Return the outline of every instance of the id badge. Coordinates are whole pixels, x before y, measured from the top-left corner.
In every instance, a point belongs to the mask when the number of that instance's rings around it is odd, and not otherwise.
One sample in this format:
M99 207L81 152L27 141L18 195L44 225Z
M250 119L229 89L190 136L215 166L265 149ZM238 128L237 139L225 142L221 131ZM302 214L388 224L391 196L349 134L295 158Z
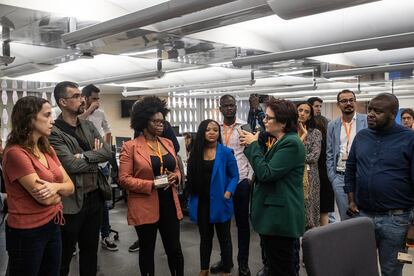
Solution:
M163 188L169 185L168 178L168 177L165 173L164 175L156 176L154 180L154 185L156 189Z
M347 153L343 153L342 156L341 160L343 161L347 161L348 158L348 154Z
M408 264L412 264L413 262L413 256L409 254L402 252L398 252L397 258L397 262L399 263Z

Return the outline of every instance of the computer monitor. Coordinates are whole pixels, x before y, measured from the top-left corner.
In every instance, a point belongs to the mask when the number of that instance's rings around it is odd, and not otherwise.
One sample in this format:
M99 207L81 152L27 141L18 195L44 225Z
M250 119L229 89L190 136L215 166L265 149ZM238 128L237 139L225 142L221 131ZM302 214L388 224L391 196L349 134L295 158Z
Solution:
M119 153L121 149L124 142L131 140L131 138L129 137L115 137L115 139L116 145L115 143L116 148L116 152Z

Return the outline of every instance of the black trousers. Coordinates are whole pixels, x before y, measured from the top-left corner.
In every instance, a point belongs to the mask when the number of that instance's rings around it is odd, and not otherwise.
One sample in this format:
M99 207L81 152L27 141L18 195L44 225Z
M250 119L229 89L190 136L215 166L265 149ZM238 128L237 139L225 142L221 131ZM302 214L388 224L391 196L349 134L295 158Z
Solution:
M232 266L233 268L232 253L232 246L231 235L230 230L231 220L223 223L210 223L210 208L209 204L204 204L201 202L199 202L198 209L198 224L200 236L200 256L201 270L208 270L210 266L210 259L212 250L212 246L214 234L214 226L216 230L221 252L221 257L223 265L223 272L230 273Z
M233 200L234 204L234 211L235 219L237 227L238 241L238 254L237 258L239 266L248 266L250 235L249 212L250 188L248 181L248 179L244 179L238 184L235 192Z
M153 224L148 224L137 226L135 227L139 240L139 263L141 274L143 276L155 276L154 254L157 234L157 229L159 230L168 261L168 265L172 276L184 276L184 259L181 248L180 239L180 224L177 218L175 206L168 207L160 208L160 217L158 222Z
M87 197L84 198L83 206L79 213L71 215L65 214L65 225L61 227L62 233L62 262L60 276L66 276L69 274L70 264L73 252L77 242L79 247L79 276L92 276L96 275L97 269L97 253L99 241L99 232L102 219L103 205L103 200L98 189L96 191L89 193Z
M262 239L267 259L267 264L269 267L271 276L296 276L295 265L295 247L297 243L298 238L293 238L278 236L259 235Z
M6 227L7 250L9 255L9 276L55 276L59 274L61 250L61 235L60 226L54 223L53 218L50 222L42 226L30 229L18 229L7 226Z

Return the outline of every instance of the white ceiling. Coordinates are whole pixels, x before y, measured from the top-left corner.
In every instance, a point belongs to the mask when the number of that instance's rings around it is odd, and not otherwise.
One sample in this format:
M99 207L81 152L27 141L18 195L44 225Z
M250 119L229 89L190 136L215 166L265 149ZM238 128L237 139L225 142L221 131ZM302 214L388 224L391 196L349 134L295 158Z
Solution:
M281 18L274 14L269 16L190 34L184 37L215 43L225 46L231 46L270 52L283 51L340 42L414 31L414 0L383 0L353 7L287 20ZM8 67L1 66L1 70L25 63L42 63L66 56L66 62L60 64L52 70L18 77L19 80L46 82L57 82L65 80L72 80L78 82L135 73L152 71L156 69L157 59L131 57L118 55L98 54L92 59L79 59L67 62L79 50L68 48L51 48L15 42L11 44L11 55L16 57L16 61ZM74 0L70 1L56 0L0 0L0 4L70 16L85 20L101 22L162 3L167 0ZM208 64L201 68L190 70L185 68L191 66L172 60L163 60L163 70L167 72L164 77L160 79L134 82L112 87L112 91L120 92L123 87L160 88L172 86L250 78L250 68L236 69ZM384 51L374 49L314 57L308 57L322 62L355 67L414 61L414 48L404 48ZM274 77L267 79L259 79L255 86L301 85L311 83L313 79L302 77ZM345 87L350 83L338 82L336 86ZM332 86L332 81L317 79L322 83L328 83ZM155 26L147 26L149 30ZM322 90L322 84L317 88Z

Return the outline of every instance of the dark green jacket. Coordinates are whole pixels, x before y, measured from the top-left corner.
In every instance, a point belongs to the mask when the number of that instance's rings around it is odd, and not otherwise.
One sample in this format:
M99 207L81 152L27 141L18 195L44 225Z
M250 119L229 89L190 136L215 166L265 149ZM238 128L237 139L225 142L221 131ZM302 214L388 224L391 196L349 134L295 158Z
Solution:
M303 191L303 179L305 155L304 147L296 133L288 133L284 136L264 156L258 142L254 142L246 148L244 152L248 159L254 171L254 186L252 198L251 217L253 227L256 232L263 235L274 235L288 237L299 237L303 235L305 228L304 194Z

